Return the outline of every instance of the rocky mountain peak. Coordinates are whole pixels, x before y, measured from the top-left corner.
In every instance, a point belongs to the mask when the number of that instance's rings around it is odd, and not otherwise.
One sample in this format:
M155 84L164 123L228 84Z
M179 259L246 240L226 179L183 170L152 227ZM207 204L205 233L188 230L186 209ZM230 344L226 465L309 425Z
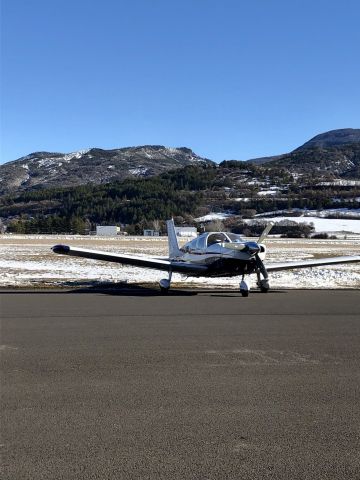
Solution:
M294 151L304 150L310 148L325 148L357 143L360 143L360 129L344 128L346 129L339 129L330 131L317 135L301 146Z

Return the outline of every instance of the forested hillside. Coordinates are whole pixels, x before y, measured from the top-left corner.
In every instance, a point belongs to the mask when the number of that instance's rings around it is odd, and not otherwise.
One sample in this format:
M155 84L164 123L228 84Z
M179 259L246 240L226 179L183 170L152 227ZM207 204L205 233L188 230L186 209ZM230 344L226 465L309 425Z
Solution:
M252 218L255 214L279 209L302 208L314 209L348 207L352 208L359 207L360 191L360 182L331 181L331 175L325 183L323 175L296 176L291 174L287 169L279 166L254 165L236 161L224 162L217 166L208 164L189 166L149 178L132 179L100 185L89 185L70 188L56 188L28 191L18 195L9 195L0 199L0 216L7 221L8 232L31 233L84 233L94 229L96 224L112 224L123 225L129 233L140 233L155 221L164 229L164 220L173 216L177 217L177 223L193 224L194 219L212 211L227 212L242 218Z

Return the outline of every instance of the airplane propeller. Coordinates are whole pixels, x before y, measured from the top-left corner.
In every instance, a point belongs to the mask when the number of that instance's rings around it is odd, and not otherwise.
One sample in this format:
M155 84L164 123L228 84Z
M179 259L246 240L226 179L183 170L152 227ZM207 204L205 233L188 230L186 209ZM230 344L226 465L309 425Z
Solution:
M257 243L263 243L266 238L268 235L270 231L274 225L274 222L270 221L266 226L262 233L261 234L257 241Z
M241 251L248 248L248 243L240 243L232 242L230 243L223 243L222 246L227 249L238 251ZM274 222L270 221L266 226L265 228L258 239L257 242L252 242L255 244L259 244L263 242L264 242L270 231L274 225Z

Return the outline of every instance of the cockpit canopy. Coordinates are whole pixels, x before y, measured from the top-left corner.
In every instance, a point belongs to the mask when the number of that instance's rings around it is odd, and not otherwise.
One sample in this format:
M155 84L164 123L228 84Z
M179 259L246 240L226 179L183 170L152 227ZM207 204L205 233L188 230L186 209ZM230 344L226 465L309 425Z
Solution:
M241 236L232 233L224 232L205 232L195 239L185 244L181 249L182 251L203 250L212 245L222 243L227 243L231 242L236 243L241 243L244 241Z

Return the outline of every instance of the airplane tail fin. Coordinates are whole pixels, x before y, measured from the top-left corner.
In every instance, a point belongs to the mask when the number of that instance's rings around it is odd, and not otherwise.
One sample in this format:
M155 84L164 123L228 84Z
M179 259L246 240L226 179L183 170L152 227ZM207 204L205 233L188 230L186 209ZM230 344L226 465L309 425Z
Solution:
M169 258L173 258L177 257L181 255L181 251L180 251L177 238L175 228L174 221L175 220L171 219L166 221L167 226L168 238L169 254Z

